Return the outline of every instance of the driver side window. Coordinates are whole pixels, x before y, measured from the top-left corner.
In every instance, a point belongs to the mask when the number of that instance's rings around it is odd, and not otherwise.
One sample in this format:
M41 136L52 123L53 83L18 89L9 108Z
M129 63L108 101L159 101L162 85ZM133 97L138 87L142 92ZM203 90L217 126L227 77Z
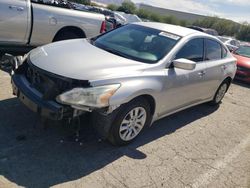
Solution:
M204 39L200 38L196 38L198 39L193 39L186 43L182 48L176 55L175 59L185 58L186 59L196 62L200 62L204 60Z

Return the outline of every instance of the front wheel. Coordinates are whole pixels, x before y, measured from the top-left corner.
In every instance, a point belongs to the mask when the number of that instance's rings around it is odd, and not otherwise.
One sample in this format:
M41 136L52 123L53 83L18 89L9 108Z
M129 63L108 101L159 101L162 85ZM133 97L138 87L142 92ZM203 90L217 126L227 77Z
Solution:
M228 89L229 85L229 84L228 82L224 82L219 86L218 90L217 90L215 95L213 99L210 104L213 105L217 105L221 102L225 95Z
M130 102L125 105L120 107L119 112L116 116L115 120L113 121L108 140L113 144L116 145L124 145L128 144L134 140L141 132L144 128L150 124L151 118L150 107L148 102L143 98L139 98Z

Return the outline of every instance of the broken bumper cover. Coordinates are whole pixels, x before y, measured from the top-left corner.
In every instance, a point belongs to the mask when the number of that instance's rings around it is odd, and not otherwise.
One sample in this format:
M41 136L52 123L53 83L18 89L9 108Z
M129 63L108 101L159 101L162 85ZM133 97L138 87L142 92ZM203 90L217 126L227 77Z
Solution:
M73 111L73 109L59 104L54 101L47 101L43 99L42 100L42 95L35 89L31 87L30 88L30 84L24 76L25 75L14 74L12 77L11 81L13 90L13 94L17 96L23 104L24 104L32 111L37 113L43 117L54 120L61 120L68 117L72 117Z

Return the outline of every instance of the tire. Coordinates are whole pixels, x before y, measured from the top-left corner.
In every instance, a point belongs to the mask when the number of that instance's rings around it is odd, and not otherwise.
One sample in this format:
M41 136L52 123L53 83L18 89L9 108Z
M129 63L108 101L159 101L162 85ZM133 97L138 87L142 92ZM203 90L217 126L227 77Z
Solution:
M148 127L151 122L152 116L150 112L150 106L146 99L142 98L138 98L126 104L121 106L118 110L118 112L115 117L113 122L112 123L108 138L108 139L113 145L120 146L129 144L137 138L145 127ZM133 117L130 116L133 114Z
M5 52L0 52L0 62L2 60L4 53Z
M77 34L71 31L66 31L68 32L64 31L66 32L61 32L56 35L53 41L54 42L65 40L74 39L80 38L82 37Z
M217 90L213 99L210 103L210 105L214 106L219 105L224 97L224 96L226 93L229 87L229 83L226 81L222 82L222 83Z

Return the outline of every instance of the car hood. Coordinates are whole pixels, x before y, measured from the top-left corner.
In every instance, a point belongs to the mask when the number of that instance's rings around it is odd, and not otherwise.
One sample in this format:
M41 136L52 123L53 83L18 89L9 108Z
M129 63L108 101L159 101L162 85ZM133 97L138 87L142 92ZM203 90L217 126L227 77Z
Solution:
M237 60L237 65L242 66L249 68L250 68L250 58L238 55L234 54L233 55Z
M91 44L85 39L77 39L73 40L70 40L58 42L43 46L32 50L29 56L31 63L39 68L52 73L69 78L81 80L97 80L101 79L119 77L132 74L139 74L142 70L144 64L142 63L125 58L113 54L96 47Z

